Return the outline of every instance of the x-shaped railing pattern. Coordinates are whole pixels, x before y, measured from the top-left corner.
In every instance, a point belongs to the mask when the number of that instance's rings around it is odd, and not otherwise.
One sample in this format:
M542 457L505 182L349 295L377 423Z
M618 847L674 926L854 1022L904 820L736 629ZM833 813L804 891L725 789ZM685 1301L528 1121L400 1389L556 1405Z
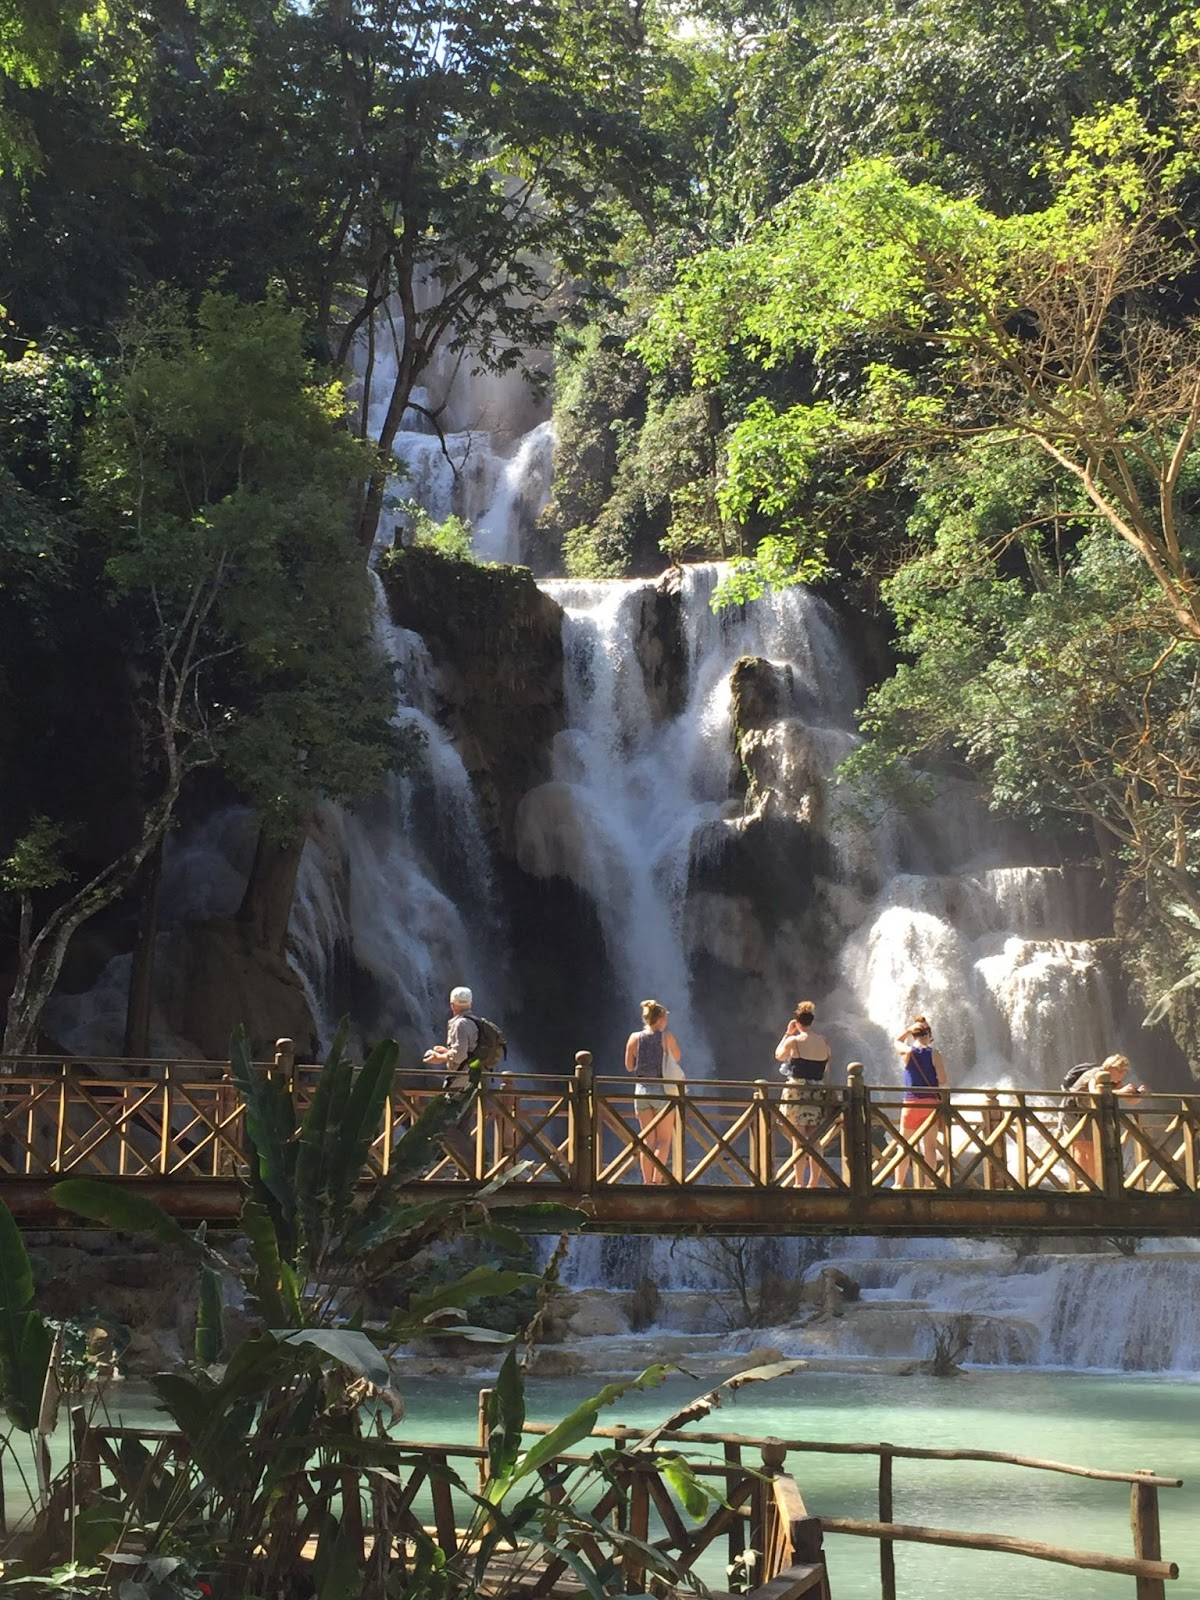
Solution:
M904 1184L946 1196L974 1192L1104 1195L1200 1193L1200 1096L1148 1095L1132 1105L1111 1094L1085 1097L1016 1091L944 1091L915 1118L899 1087L870 1087L852 1074L849 1086L816 1086L801 1107L792 1106L775 1083L692 1082L668 1096L636 1096L629 1078L598 1078L583 1065L569 1079L510 1074L488 1076L425 1176L432 1181L480 1183L510 1171L519 1182L584 1193L645 1181L677 1187L784 1189L803 1184L829 1191L877 1192ZM245 1173L244 1116L239 1093L219 1063L24 1063L0 1081L0 1178L70 1173L128 1178L228 1178ZM441 1089L430 1073L399 1072L363 1177L389 1173L397 1142ZM296 1067L287 1080L299 1115L309 1103L319 1067Z

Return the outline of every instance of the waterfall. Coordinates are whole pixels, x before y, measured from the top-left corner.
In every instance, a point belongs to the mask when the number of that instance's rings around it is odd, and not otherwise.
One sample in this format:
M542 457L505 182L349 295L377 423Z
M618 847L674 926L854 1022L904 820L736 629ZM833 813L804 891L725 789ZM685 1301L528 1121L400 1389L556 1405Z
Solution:
M466 982L472 973L503 971L497 948L499 919L491 861L469 775L451 740L436 720L432 662L420 637L391 623L381 581L372 573L376 596L375 633L381 648L396 670L398 704L393 723L417 736L414 771L390 776L381 800L353 811L326 805L302 859L289 937L289 955L303 982L319 1026L327 1037L340 1011L352 1010L356 1028L369 1038L392 1034L415 1046L425 1030L440 1030L449 973ZM352 969L354 983L348 990L340 980Z
M844 1318L802 1330L775 1330L771 1337L791 1354L925 1358L931 1353L934 1323L969 1322L971 1361L986 1365L1181 1373L1200 1371L1200 1331L1194 1313L1200 1286L1200 1258L1193 1241L1147 1242L1133 1258L1081 1246L1072 1252L1020 1255L995 1243L861 1239L832 1261L863 1285L861 1307L848 1307Z
M502 912L496 896L493 867L469 774L457 750L438 722L434 666L421 638L392 624L381 583L375 573L375 637L396 671L396 726L414 731L422 742L415 773L391 777L382 801L353 809L325 806L304 853L289 932L289 958L299 975L324 1038L338 1015L349 1010L364 1036L394 1035L412 1050L442 1031L447 987L461 981L475 984L478 1003L502 1014L505 983ZM405 501L417 502L437 523L457 514L473 526L475 554L483 560L515 562L522 556L522 537L549 496L554 436L549 422L536 416L523 379L471 373L457 356L436 359L403 418L394 446L399 471L391 481L376 543L377 551L392 544ZM375 346L376 378L367 405L368 430L377 437L398 363L390 334ZM355 363L362 372L366 349L358 346ZM444 432L436 432L429 415L437 414Z
M861 692L850 642L830 607L798 588L714 615L709 602L721 571L712 565L686 568L681 580L683 690L676 710L663 705L647 644L657 587L648 581L552 581L543 585L563 609L569 727L556 738L552 780L524 796L518 816L519 864L534 878L566 877L595 904L616 986L614 1001L635 1026L637 1000L652 994L669 1006L690 1074L749 1078L771 1069L767 1059L731 1061L712 1041L713 997L694 994L696 950L717 955L728 970L718 1003L779 1032L801 989L814 992L838 1062L865 1060L875 1081L895 1081L900 1068L890 1040L916 1009L932 1015L953 1084L1056 1087L1067 1064L1106 1053L1115 1026L1078 876L1064 869L1002 863L1011 837L981 810L975 795L950 786L928 814L869 838L840 817L836 767L857 742L852 716ZM787 675L786 715L764 733L793 816L826 852L818 886L823 934L836 953L832 980L822 988L805 975L804 948L773 949L749 910L726 892L697 892L698 871L745 829L744 809L734 793L731 670L744 656L763 658ZM815 889L780 862L778 890L798 904Z

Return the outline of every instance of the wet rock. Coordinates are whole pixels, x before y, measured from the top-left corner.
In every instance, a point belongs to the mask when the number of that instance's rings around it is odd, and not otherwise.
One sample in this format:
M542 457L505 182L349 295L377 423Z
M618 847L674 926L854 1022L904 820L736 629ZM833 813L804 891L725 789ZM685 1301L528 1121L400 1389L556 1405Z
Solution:
M421 634L437 670L437 687L446 723L471 774L487 831L507 858L514 856L515 816L520 796L549 777L549 743L565 723L561 608L537 586L526 568L489 566L448 558L426 548L393 552L379 567L394 622Z
M748 1370L755 1367L771 1365L783 1361L785 1357L781 1349L774 1345L755 1346L737 1359L738 1365L737 1370Z
M623 1297L616 1297L607 1290L593 1289L576 1292L565 1322L567 1336L575 1339L599 1336L610 1336L630 1332L630 1322L623 1303Z
M556 1346L538 1348L534 1353L529 1370L531 1376L542 1378L563 1378L574 1377L591 1369L583 1354Z

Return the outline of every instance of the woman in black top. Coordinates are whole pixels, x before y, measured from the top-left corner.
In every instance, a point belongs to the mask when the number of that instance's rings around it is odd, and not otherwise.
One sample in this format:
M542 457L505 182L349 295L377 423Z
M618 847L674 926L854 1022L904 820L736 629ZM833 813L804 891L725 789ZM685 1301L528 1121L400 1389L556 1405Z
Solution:
M792 1135L794 1158L792 1181L794 1186L815 1187L818 1181L818 1169L811 1157L812 1144L823 1115L825 1097L819 1085L826 1083L831 1057L829 1042L813 1029L815 1007L812 1001L801 1001L775 1051L775 1056L786 1079L782 1100L787 1119L795 1131Z

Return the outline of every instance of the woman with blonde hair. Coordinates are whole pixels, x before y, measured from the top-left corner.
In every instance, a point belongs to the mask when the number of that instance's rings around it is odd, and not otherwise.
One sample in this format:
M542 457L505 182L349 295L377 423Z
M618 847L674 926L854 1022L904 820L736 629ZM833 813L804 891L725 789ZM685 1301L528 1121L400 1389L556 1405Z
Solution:
M645 1000L641 1005L643 1028L628 1037L625 1052L625 1069L635 1075L635 1105L644 1143L640 1156L641 1173L644 1184L655 1185L667 1183L677 1116L669 1098L680 1093L678 1085L683 1079L678 1041L667 1029L669 1013L657 1000Z
M786 1118L793 1129L792 1138L794 1157L793 1186L815 1187L818 1180L818 1169L811 1156L811 1143L821 1122L824 1108L824 1097L819 1086L827 1080L831 1057L829 1042L812 1028L815 1018L815 1006L811 1000L799 1002L775 1051L775 1057L786 1080L782 1098Z
M1099 1075L1106 1072L1110 1077L1112 1095L1126 1098L1133 1104L1145 1090L1145 1084L1135 1084L1129 1081L1130 1063L1125 1055L1117 1053L1108 1056L1098 1065L1081 1074L1072 1085L1072 1094L1088 1096L1087 1101L1074 1101L1075 1109L1065 1113L1075 1119L1080 1131L1070 1142L1070 1153L1093 1184L1098 1182L1098 1158L1099 1126L1096 1119L1079 1117L1079 1111L1095 1105L1095 1097L1099 1092Z

